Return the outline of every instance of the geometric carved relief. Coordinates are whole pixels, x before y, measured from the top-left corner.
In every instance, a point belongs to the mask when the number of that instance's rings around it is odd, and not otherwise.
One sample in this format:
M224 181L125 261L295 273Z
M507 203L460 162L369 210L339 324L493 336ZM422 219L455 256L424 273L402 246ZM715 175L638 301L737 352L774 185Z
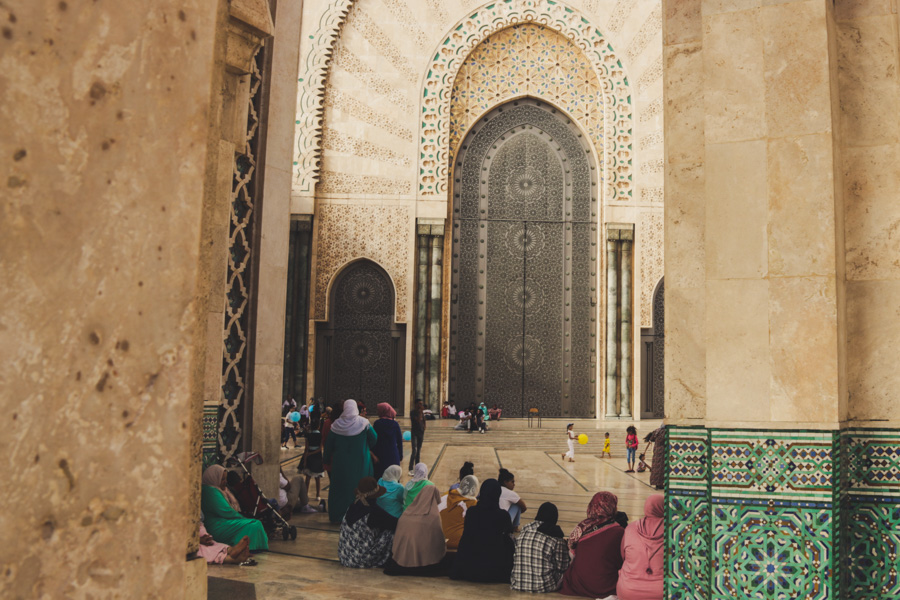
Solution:
M642 212L639 228L638 244L639 242L641 260L640 267L641 284L640 299L640 327L645 328L653 327L652 310L653 294L659 281L664 273L664 221L662 212Z
M411 252L413 245L409 211L406 207L382 207L326 204L319 207L316 217L318 235L316 253L316 276L314 302L314 320L323 321L327 319L327 296L328 288L336 273L350 261L360 258L368 258L380 265L390 276L396 289L396 323L406 322L409 271L413 262Z
M316 34L306 55L301 57L301 62L298 86L297 117L294 152L294 192L313 192L317 178L321 152L321 130L324 112L324 93L327 74L331 61L334 46L351 6L354 0L333 0L326 5L319 20Z
M474 123L491 108L516 97L528 95L543 99L561 108L577 121L599 152L604 148L603 131L604 125L602 86L583 52L567 38L555 31L532 23L515 25L494 34L480 44L467 58L455 80L451 98L450 145L450 159L453 160L460 140Z
M632 120L631 93L624 67L601 32L576 10L559 1L551 3L541 0L508 0L487 5L463 19L437 47L433 59L429 65L424 86L420 127L419 180L418 193L422 196L445 196L448 192L449 171L451 163L451 99L453 86L467 57L483 41L498 31L517 24L532 23L556 30L580 48L603 87L604 147L596 149L604 158L603 175L606 201L626 201L632 199Z

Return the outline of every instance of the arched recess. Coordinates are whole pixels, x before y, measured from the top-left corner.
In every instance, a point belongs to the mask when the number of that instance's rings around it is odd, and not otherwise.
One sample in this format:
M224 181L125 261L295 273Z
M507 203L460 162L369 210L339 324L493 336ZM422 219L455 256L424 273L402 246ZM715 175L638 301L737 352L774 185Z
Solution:
M490 3L471 13L456 25L437 47L425 77L420 125L419 180L418 191L419 197L444 196L449 192L448 182L453 158L450 133L452 88L460 70L468 57L486 38L503 29L519 23L535 23L562 33L582 50L603 85L604 148L596 148L604 160L602 178L606 201L630 201L633 195L632 170L632 148L633 116L630 87L624 67L605 36L577 10L561 2L537 2L533 0L510 0Z
M525 98L498 106L482 118L466 136L454 165L449 374L449 398L464 406L472 401L503 405L505 415L523 416L533 407L546 416L594 416L595 408L597 265L597 171L589 144L576 123L558 109L540 100Z
M642 387L641 414L642 418L651 418L656 419L665 417L664 395L664 354L665 346L664 279L660 278L653 295L652 312L652 327L641 329L641 365Z
M349 264L337 275L330 291L329 321L317 323L315 396L325 398L328 404L351 398L364 402L370 414L375 414L375 405L386 401L402 414L403 406L405 359L405 326L394 321L395 289L390 277L382 267L371 260L363 259Z

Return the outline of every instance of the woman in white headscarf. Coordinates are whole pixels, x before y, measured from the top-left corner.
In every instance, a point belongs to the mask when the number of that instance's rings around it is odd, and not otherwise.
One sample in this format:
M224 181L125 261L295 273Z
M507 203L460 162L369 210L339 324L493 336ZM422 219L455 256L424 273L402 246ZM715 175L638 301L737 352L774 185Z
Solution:
M397 518L402 515L404 507L404 496L405 488L399 481L403 471L399 465L390 465L384 472L378 484L386 489L386 493L377 499L377 503L381 507L389 514Z
M460 481L457 487L451 489L447 497L446 506L440 513L442 526L448 549L453 551L457 548L464 529L465 514L469 508L477 504L476 498L480 484L474 475L466 475Z
M370 425L367 419L359 415L359 410L355 400L348 399L344 403L340 417L333 422L326 440L324 458L326 463L331 465L328 507L329 518L332 523L340 523L349 506L354 502L356 486L363 477L373 477L373 468L370 451L376 445L377 435Z
M428 471L428 466L420 462L415 465L412 478L407 483L405 487L404 500L404 510L410 506L417 496L425 486L435 485L427 479Z

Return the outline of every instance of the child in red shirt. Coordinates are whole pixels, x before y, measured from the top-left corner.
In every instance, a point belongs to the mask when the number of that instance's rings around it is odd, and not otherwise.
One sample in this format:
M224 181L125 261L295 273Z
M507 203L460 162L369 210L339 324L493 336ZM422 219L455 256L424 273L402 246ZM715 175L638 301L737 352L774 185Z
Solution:
M626 444L627 459L628 469L624 472L629 473L634 472L635 455L639 444L636 428L633 426L629 426L626 431L627 432L625 444Z

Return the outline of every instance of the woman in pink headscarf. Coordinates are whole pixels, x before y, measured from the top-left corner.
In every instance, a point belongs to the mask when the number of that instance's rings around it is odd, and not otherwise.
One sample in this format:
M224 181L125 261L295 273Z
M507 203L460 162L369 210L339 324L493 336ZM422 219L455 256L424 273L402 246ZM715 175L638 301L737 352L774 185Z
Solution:
M624 530L615 520L617 512L617 496L608 492L598 492L592 499L587 510L587 518L580 522L571 533L568 541L573 560L563 576L562 586L558 593L573 596L580 596L603 599L615 595L619 569L623 566L620 548Z
M664 542L664 495L654 494L645 501L645 517L628 525L621 543L621 553L624 561L619 573L617 592L619 600L663 600Z

